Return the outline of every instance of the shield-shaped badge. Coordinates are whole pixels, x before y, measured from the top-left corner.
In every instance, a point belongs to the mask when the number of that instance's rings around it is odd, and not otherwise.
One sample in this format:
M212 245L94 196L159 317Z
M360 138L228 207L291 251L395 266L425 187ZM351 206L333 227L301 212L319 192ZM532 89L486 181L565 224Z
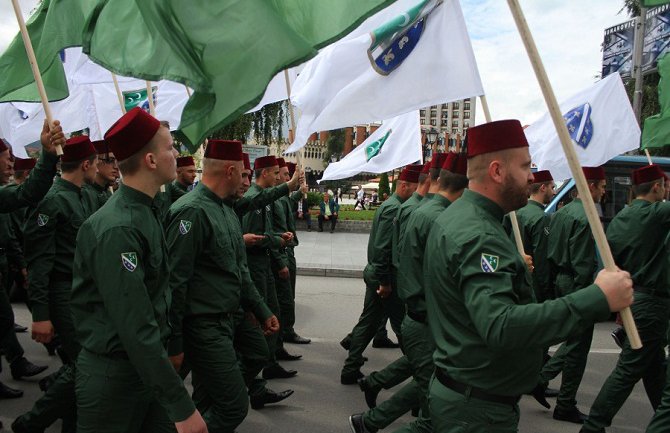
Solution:
M37 223L39 227L45 226L48 222L50 217L47 215L39 213L37 219Z
M123 267L130 272L134 272L136 268L138 263L137 254L136 252L126 252L121 254L121 258Z
M563 116L566 122L567 127L571 137L574 142L585 149L587 148L593 136L594 130L591 117L592 108L588 102L580 106L574 108Z
M180 220L179 226L179 230L182 235L186 235L190 230L192 226L192 224L190 221L184 220Z
M392 131L390 128L385 135L371 143L368 144L365 149L366 158L366 162L368 162L373 158L379 154L385 142L386 142Z
M489 273L495 272L497 270L499 263L499 257L491 254L482 253L481 258L481 267L482 271Z
M427 16L444 0L423 0L409 10L371 32L372 43L368 50L368 56L373 68L382 75L388 75L405 61L417 45L425 29Z

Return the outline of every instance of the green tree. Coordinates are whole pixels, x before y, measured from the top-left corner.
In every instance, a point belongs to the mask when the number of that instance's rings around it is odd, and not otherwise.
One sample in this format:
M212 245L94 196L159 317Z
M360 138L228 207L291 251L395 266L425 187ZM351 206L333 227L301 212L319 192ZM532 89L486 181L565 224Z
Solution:
M388 175L387 173L382 173L380 177L378 194L380 200L383 199L385 192L389 197L391 194Z
M326 144L326 150L324 153L323 161L324 161L326 167L330 162L333 155L339 158L342 154L344 149L345 135L345 129L338 129L329 131L329 135Z
M285 113L284 109L285 101L280 101L265 106L260 110L253 113L243 115L223 128L211 134L209 138L237 140L246 142L252 133L258 144L269 146L277 138L283 136L283 126L285 119Z

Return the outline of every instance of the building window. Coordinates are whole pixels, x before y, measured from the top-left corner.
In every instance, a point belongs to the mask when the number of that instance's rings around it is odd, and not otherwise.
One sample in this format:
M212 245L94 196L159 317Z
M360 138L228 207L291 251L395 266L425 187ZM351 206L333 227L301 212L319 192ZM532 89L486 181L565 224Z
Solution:
M465 119L469 119L470 117L470 113L469 111L465 111L463 114L463 118Z
M452 121L452 127L459 127L459 122L457 120L453 120L455 121Z
M425 125L425 118L421 118L420 120L420 124L423 125Z
M443 110L447 110L448 108L448 104L444 103L446 104L442 104L442 108Z
M464 126L463 124L464 129L470 128L469 127L469 122L464 122Z
M430 116L431 118L435 118L437 115L437 111L435 110L431 110Z
M470 104L469 102L465 102L464 105L464 110L470 110Z
M452 108L455 109L459 109L459 102L453 102L452 104Z
M420 115L421 117L425 117L426 113L426 110L420 110Z
M459 111L456 110L452 112L452 117L456 118L459 117L459 113L460 115Z
M441 125L444 126L448 126L448 121L447 119L443 119Z
M458 134L459 132L460 131L456 128L453 128L452 131L453 134Z
M437 123L435 119L431 119L430 122L431 126L436 126L436 122Z

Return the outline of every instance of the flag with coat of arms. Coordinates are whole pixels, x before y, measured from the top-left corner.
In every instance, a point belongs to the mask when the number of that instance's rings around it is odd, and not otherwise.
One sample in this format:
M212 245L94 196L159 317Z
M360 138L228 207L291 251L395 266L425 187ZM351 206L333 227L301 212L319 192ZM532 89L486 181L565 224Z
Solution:
M579 160L582 166L600 166L615 156L639 148L641 133L622 81L619 74L612 74L560 103L560 107ZM562 180L572 177L568 163L562 151L560 140L549 113L545 113L542 117L525 129L525 134L530 146L529 151L533 162L539 170L549 170L554 178Z

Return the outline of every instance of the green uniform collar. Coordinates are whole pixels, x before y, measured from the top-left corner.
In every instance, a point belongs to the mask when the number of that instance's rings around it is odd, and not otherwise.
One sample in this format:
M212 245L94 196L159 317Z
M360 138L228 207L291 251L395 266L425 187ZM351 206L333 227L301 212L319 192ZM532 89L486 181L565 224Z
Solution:
M630 202L630 206L640 207L647 206L653 204L650 201L642 199L633 199L631 203Z
M67 190L81 194L82 190L81 187L78 186L71 182L66 180L61 177L57 177L54 183Z
M417 201L421 201L423 199L423 195L422 197L418 192L415 192L412 194Z
M543 210L545 209L545 206L542 204L534 200L529 199L528 202L529 204L534 205L538 207Z
M427 193L424 197L424 199L429 200L427 199L431 199L436 195L438 194L433 193Z
M433 195L432 200L436 202L445 207L449 206L451 203L451 201L447 198L440 194L434 194L434 197Z
M205 185L201 182L196 186L195 191L197 191L202 190L201 194L216 203L217 205L222 206L224 202L225 201L212 191Z
M487 198L480 194L466 188L461 198L466 200L481 208L492 216L493 218L502 223L504 215L504 212L501 207L491 200Z
M130 202L134 202L146 205L146 206L151 207L154 203L154 199L148 195L140 191L126 185L122 183L118 189L117 194L121 194L121 196L127 198ZM158 198L159 194L155 197Z
M175 186L185 192L188 192L188 186L182 184L177 180L176 179L173 183Z
M103 193L101 192L106 192L107 188L106 186L102 186L96 182L94 180L90 185L98 192Z

